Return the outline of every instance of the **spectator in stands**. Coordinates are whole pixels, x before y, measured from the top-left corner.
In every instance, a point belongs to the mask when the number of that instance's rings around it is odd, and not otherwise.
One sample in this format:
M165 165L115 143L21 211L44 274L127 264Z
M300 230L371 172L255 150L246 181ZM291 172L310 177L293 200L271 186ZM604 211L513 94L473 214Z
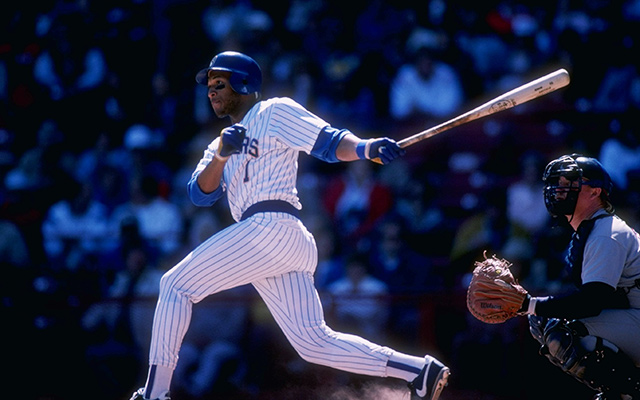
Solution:
M16 165L8 171L4 178L4 186L9 190L28 190L39 189L49 185L49 181L44 175L42 159L43 153L42 149L36 148L28 150L19 157Z
M17 225L10 221L0 219L0 265L9 266L13 268L23 268L29 266L30 260L30 256L28 252L26 243L22 234L18 228Z
M347 328L357 334L366 335L376 340L385 340L385 328L389 312L387 300L388 288L386 284L372 275L368 257L357 253L348 257L345 264L345 276L332 283L328 287L328 292L332 295L330 303L336 320L336 325Z
M437 119L451 116L458 111L464 100L464 88L456 70L449 64L439 59L435 51L423 45L410 55L411 59L399 69L390 86L390 115L396 120L406 120L410 118Z
M509 227L509 233L507 241L501 251L502 256L512 261L517 268L521 268L518 275L522 279L529 275L531 264L535 259L540 257L537 250L541 236L546 234L550 226L551 218L540 195L543 188L541 173L543 169L542 158L538 153L525 153L520 160L520 177L514 182L508 186L506 193L506 210ZM545 284L545 276L531 276L533 284ZM533 271L535 275L545 271Z
M337 231L340 236L340 240L351 240L355 243L369 234L374 229L376 222L392 208L393 195L390 189L377 179L374 163L351 163L346 166L346 170L332 183L328 185L323 197L325 207L337 226Z
M91 181L89 181L92 186L94 199L105 205L109 217L115 209L115 208L126 202L129 198L127 183L125 176L119 168L111 165L103 165L95 171Z
M322 292L328 289L329 285L344 277L345 273L345 262L343 258L336 233L330 228L322 225L313 231L318 250L318 262L314 276L315 285L318 290Z
M380 220L375 229L371 234L370 259L372 275L381 280L389 287L390 293L395 294L424 293L441 288L442 279L438 272L431 269L431 264L427 257L410 248L404 235L408 232L402 218L396 213L390 213Z
M88 377L95 373L96 390L113 397L120 395L127 389L128 379L135 376L135 372L144 358L143 353L150 339L146 329L152 322L155 303L158 292L158 287L163 271L150 261L150 255L144 244L140 242L125 246L124 257L125 267L118 272L108 290L106 297L91 304L82 317L81 324L87 335L86 359L89 370Z
M435 248L425 246L424 243L446 243L447 234L444 226L446 222L445 213L434 203L437 196L436 191L428 185L422 183L414 178L407 183L404 191L397 196L398 199L395 204L394 209L402 219L407 236L406 240L408 245L414 250L423 254L432 256L437 255L445 255L447 252L446 245L441 248Z
M35 79L47 89L51 99L60 101L99 87L104 81L107 72L107 68L103 53L100 48L92 46L88 41L87 32L82 30L81 22L79 15L77 20L71 21L57 20L50 34L49 47L44 50L36 60L34 68ZM71 15L67 18L76 17Z
M56 16L52 23L51 30L47 33L45 44L35 60L33 70L34 78L41 86L46 95L41 99L50 105L46 112L57 119L65 131L74 126L80 112L86 120L100 121L103 111L103 90L108 74L108 65L103 49L98 46L88 15L83 9L75 10ZM78 136L72 145L81 147L90 143L91 135L86 134Z
M194 322L185 336L179 355L180 362L176 369L172 382L176 392L185 393L195 399L203 399L211 395L213 391L218 395L235 390L242 386L246 368L247 356L244 352L247 336L246 331L250 316L250 303L245 300L251 289L247 287L239 287L225 293L224 297L205 300L194 307L193 312ZM224 325L218 322L224 320Z
M108 220L107 210L105 206L97 201L92 196L92 186L88 183L77 183L67 199L62 199L51 206L43 223L42 227L45 251L51 262L65 268L72 268L74 263L71 259L82 259L88 254L95 254L103 250L103 240L107 232Z
M605 169L610 172L611 178L615 184L615 188L624 193L629 189L629 173L640 174L640 140L638 137L638 133L633 131L630 127L624 126L616 133L611 134L608 138L605 139L600 148L599 159Z
M73 171L77 180L83 182L96 180L98 175L100 174L100 170L109 166L124 168L123 163L128 157L126 149L116 147L115 141L112 134L105 131L101 131L92 145L81 150L76 159L76 165Z
M474 261L481 259L483 253L486 249L488 254L498 254L504 245L508 234L508 220L506 214L506 196L504 190L498 187L490 187L484 194L480 203L472 210L470 215L461 221L455 233L450 255L450 267L446 270L447 278L447 285L459 288L467 288L462 280L463 276L468 272Z
M112 152L120 158L119 167L126 173L126 177L130 180L137 176L141 176L147 174L152 174L158 181L158 183L169 182L171 179L172 172L166 162L160 158L162 146L166 145L165 139L159 132L143 122L137 122L132 124L125 130L121 148L114 149ZM123 154L120 150L124 150Z
M127 256L131 248L143 248L145 252L149 264L158 265L161 269L160 260L161 262L160 251L152 243L141 235L138 221L136 217L132 215L124 218L121 222L117 235L109 234L107 237L104 251L100 253L97 262L98 267L103 276L103 280L106 284L102 286L102 296L107 295L109 288L113 283L117 274L126 269L127 261Z
M64 190L59 190L73 177L70 172L73 168L74 158L67 146L66 134L60 128L57 120L50 118L42 120L35 133L36 141L35 145L26 149L18 159L18 164L6 172L5 179L5 185L8 190L49 191L46 195L48 199L55 199L64 196ZM55 186L59 189L55 191L50 189ZM32 134L29 132L24 132L20 134Z
M372 239L369 252L370 273L376 278L384 282L391 296L409 296L409 301L403 301L398 297L391 306L387 329L389 333L394 335L401 340L410 342L420 340L417 336L420 317L417 304L411 300L411 295L422 295L442 288L443 279L441 272L437 270L428 258L410 248L404 235L407 231L402 222L401 218L395 214L391 213L380 221L372 235Z
M135 217L138 221L141 235L164 255L169 255L180 247L184 225L184 220L179 208L159 195L159 189L157 180L151 174L140 177L134 177L130 182L130 200L117 207L111 216L110 225L111 234L116 236L124 218Z

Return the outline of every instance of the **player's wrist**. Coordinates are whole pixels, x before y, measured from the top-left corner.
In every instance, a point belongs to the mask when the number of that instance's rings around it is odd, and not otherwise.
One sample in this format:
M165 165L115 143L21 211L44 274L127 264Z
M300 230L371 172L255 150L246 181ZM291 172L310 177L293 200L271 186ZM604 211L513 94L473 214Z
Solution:
M230 156L222 156L218 153L220 152L216 152L214 156L218 161L225 162L229 159Z
M538 301L546 299L546 297L542 298L538 297L534 297L527 294L519 311L518 310L518 314L523 315L536 315L536 308Z
M356 154L358 158L362 160L369 159L370 148L372 140L360 140L356 146Z
M536 315L535 310L537 302L538 299L535 297L530 297L529 300L527 310L527 314L530 315Z

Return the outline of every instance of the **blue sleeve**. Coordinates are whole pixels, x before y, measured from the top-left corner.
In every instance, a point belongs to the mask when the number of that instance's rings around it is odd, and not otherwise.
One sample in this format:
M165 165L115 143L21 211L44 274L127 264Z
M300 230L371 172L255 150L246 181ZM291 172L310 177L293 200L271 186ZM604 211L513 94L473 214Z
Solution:
M200 188L197 182L197 178L199 174L194 174L190 180L187 185L188 193L190 199L193 204L197 206L210 206L217 202L223 195L224 193L223 185L221 183L216 190L208 194L203 192Z
M321 160L331 163L341 162L336 156L336 150L342 138L351 132L346 129L339 130L330 126L327 126L322 129L317 139L311 152L311 155Z

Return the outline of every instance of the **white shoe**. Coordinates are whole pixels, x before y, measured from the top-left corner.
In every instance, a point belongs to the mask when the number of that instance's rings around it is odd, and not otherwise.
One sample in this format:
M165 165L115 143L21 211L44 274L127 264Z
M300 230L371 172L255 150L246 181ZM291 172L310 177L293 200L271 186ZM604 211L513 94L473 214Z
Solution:
M133 394L130 400L150 400L143 397L144 392L144 388L141 388L136 391ZM171 400L169 391L165 391L159 398L153 400Z

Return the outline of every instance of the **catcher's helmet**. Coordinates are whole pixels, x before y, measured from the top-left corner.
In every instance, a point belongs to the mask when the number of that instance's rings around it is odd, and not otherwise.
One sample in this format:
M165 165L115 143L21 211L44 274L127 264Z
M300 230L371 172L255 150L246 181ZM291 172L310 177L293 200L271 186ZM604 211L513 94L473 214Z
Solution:
M262 75L261 70L257 62L253 59L245 54L233 51L225 51L214 56L208 67L198 72L196 76L196 82L206 86L208 78L208 72L211 70L227 71L231 73L230 80L230 85L235 92L245 95L253 93L260 92L262 83Z
M602 198L607 202L613 188L613 183L608 173L597 159L574 153L570 155L565 155L550 162L546 167L543 174L544 190L544 198L547 209L553 216L568 215L572 215L575 209L579 193L583 185L594 187L598 187L603 189ZM559 182L561 176L569 181L569 185L561 186ZM566 196L556 196L561 193L566 193Z

